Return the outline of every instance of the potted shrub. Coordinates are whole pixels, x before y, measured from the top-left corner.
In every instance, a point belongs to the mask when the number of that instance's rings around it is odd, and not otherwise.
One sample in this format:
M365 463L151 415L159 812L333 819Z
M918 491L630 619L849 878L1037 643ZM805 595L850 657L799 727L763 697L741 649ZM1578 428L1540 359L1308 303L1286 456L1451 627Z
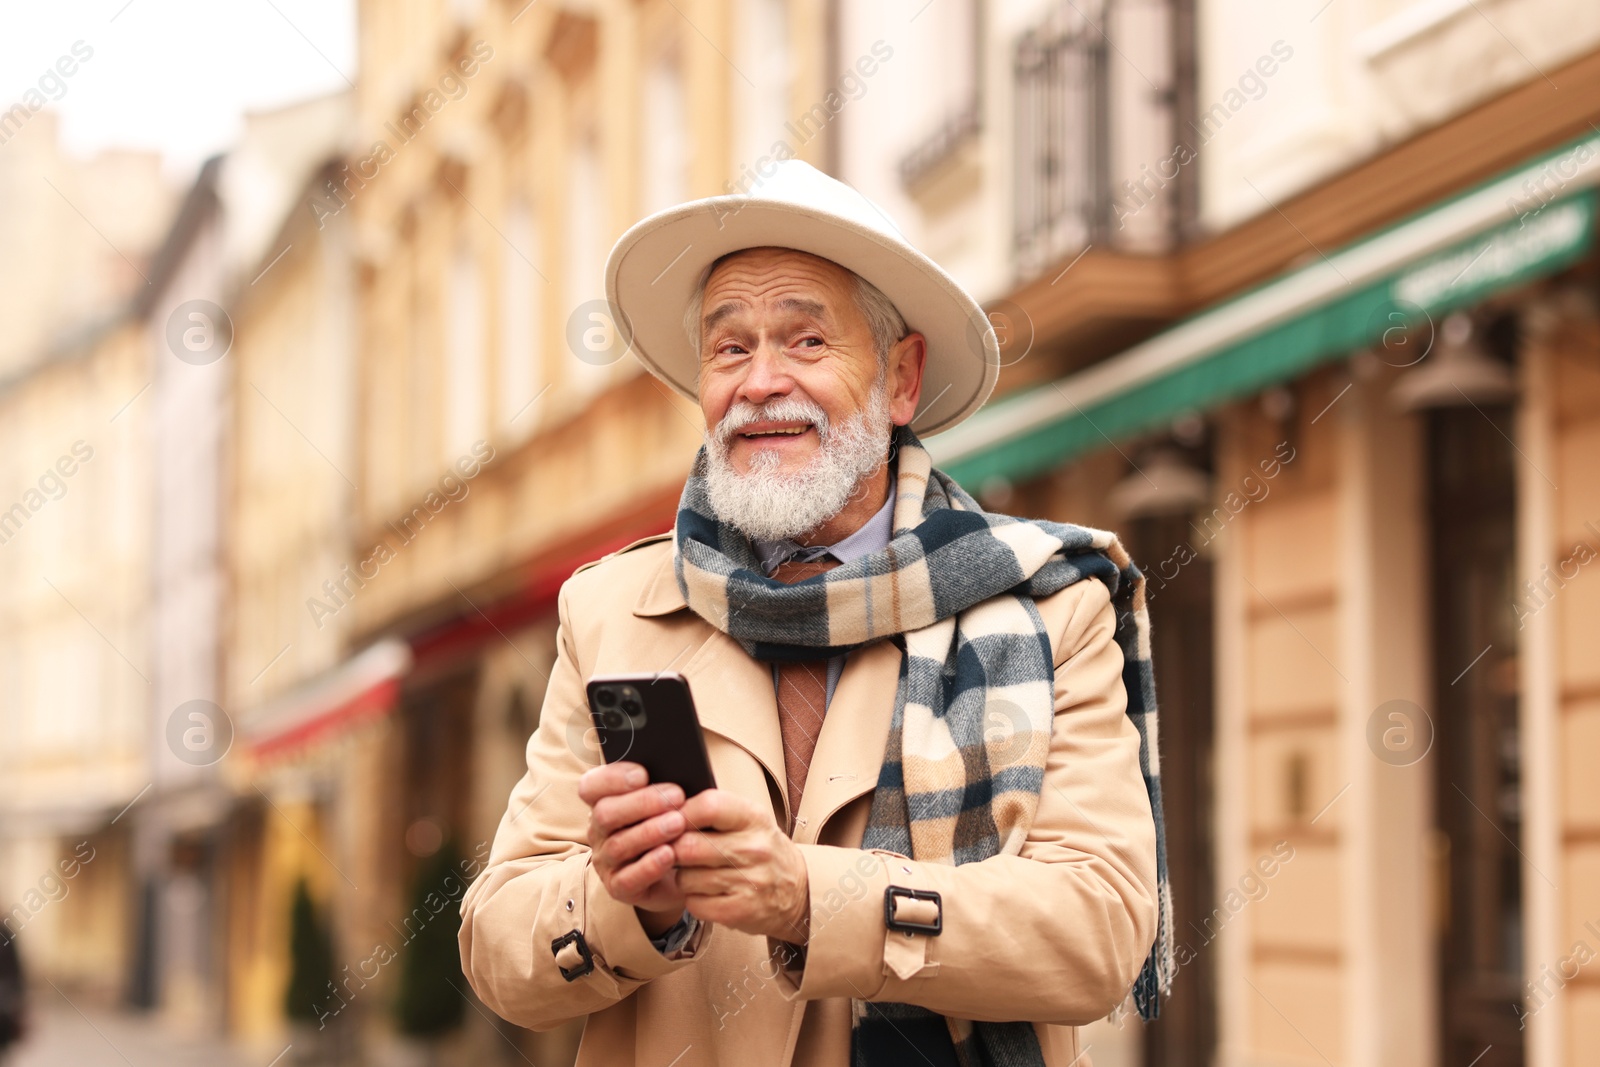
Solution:
M421 864L411 890L411 908L400 923L408 938L400 950L399 988L395 1006L397 1029L422 1055L423 1062L438 1063L441 1041L461 1027L467 1007L465 992L467 987L460 963L458 935L461 924L459 906L466 885L455 846L447 841Z
M289 1022L296 1061L302 1063L320 1062L329 1044L327 1029L341 1006L333 995L333 951L331 934L311 896L307 880L303 876L296 881L290 909L289 948L290 972L284 995L284 1012Z

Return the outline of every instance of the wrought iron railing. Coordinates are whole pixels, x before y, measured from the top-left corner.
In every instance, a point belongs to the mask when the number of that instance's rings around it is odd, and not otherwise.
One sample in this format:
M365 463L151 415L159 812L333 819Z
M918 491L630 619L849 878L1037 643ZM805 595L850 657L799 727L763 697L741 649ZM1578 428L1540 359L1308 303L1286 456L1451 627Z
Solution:
M1015 243L1019 269L1024 273L1035 272L1067 253L1104 240L1111 220L1110 171L1110 103L1107 36L1102 29L1110 3L1083 0L1077 3L1063 2L1046 19L1019 38L1014 57L1015 124Z

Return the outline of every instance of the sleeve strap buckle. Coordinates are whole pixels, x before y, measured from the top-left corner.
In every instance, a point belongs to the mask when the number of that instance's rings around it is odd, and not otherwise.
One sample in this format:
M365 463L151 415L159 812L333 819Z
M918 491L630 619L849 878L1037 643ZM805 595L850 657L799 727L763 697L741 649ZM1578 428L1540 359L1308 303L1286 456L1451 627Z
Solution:
M942 902L939 892L932 890L919 890L893 885L886 887L884 898L885 924L891 930L939 935L942 930Z
M569 983L594 971L593 954L579 930L574 929L552 941L552 952L562 976Z

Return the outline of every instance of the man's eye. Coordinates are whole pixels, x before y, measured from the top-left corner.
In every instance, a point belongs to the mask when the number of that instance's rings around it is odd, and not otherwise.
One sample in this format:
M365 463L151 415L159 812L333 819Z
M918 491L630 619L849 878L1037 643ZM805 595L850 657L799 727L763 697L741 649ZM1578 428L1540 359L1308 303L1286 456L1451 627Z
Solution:
M798 343L802 346L810 345L821 346L825 343L820 337L807 337L802 339Z

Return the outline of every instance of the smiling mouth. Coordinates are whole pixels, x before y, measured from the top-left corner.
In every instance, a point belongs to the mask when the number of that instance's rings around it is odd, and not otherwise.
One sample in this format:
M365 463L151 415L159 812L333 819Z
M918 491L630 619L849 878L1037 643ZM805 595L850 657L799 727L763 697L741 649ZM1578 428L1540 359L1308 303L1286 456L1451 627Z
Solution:
M812 424L808 423L800 426L793 426L751 431L741 431L737 433L738 437L748 440L756 440L775 439L800 436L812 429Z

